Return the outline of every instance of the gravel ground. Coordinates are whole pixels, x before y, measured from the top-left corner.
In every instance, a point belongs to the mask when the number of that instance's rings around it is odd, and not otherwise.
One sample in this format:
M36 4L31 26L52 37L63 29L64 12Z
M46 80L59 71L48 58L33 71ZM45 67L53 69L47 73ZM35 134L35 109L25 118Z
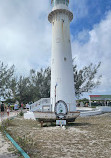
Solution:
M10 126L7 129L8 131L11 135L22 147L30 156L32 158L111 158L111 113L100 115L89 117L83 117L85 118L78 117L75 122L76 123L70 123L66 128L64 127L56 127L55 125L51 126L50 124L44 124L44 128L41 128L39 123L37 121L25 120L23 118L19 118L15 119L10 122Z

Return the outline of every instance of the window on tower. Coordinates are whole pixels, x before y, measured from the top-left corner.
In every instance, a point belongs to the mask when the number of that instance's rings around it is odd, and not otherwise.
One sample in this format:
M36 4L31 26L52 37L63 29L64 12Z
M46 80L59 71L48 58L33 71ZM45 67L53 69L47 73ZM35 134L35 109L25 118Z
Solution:
M68 60L66 59L68 58L64 57L64 61Z

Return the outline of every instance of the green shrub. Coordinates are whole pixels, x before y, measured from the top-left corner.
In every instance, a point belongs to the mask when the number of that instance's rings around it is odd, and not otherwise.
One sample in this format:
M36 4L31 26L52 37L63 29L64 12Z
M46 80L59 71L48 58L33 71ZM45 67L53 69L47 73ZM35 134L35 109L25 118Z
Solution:
M11 111L14 110L14 105L10 105L10 109Z
M22 110L21 110L19 114L19 116L23 116L23 114L24 114Z

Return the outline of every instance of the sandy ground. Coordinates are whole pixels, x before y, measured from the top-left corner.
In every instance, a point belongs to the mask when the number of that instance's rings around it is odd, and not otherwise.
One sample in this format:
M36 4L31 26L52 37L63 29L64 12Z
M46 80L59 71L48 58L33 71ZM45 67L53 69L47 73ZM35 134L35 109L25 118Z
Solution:
M15 148L14 150L13 146L9 140L8 142L8 139L4 137L2 133L0 131L0 158L16 158L18 157L14 155L16 154L13 153L13 149L15 152ZM2 119L3 120L7 119L7 115L5 112L5 114L2 118L1 120L1 118L1 114L0 117L0 124L1 126L1 121ZM12 117L16 115L15 112L11 112L13 113L10 113L10 117ZM9 152L9 150L12 150L12 151Z
M9 153L8 148L12 148L12 146L10 142L8 140L4 139L3 135L0 133L0 158L17 158L17 156L14 156L16 155L12 152L10 152Z
M109 114L105 114L96 116L82 118L80 117L74 122L76 123L70 123L66 128L64 127L62 128L54 126L56 125L51 126L50 123L47 128L45 123L43 128L41 128L39 123L37 121L25 120L22 118L18 118L11 121L10 125L7 129L8 131L30 156L32 158L111 158L111 113L107 113ZM14 136L16 132L16 137L14 137Z

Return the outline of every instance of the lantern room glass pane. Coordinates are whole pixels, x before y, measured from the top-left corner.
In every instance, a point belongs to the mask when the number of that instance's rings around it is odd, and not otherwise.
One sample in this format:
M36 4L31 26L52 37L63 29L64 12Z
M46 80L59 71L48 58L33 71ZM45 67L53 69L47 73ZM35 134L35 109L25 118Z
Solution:
M57 4L64 4L68 6L69 2L69 0L53 0L51 1L52 5L53 6Z

